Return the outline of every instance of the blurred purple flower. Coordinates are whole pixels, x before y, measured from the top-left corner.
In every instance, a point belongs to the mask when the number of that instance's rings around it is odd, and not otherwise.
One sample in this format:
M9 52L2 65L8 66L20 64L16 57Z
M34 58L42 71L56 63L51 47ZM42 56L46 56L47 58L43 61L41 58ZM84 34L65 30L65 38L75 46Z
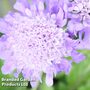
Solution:
M78 49L90 49L90 38L89 40L90 36L89 38L90 32L90 0L71 0L69 1L67 7L68 5L68 16L69 20L67 26L67 30L68 28L67 32L68 30L70 37L71 35L71 38L75 39L76 37L76 40L79 40L79 44L77 46Z
M85 44L80 39L79 37L77 40L74 38L73 37L78 34L77 33L79 30L79 35L83 34L81 33L83 32L87 33L85 30L86 29L82 30L83 25L72 20L68 22L68 11L67 13L68 7L68 0L59 0L61 1L55 0L32 0L30 3L26 0L17 0L14 6L14 9L18 10L15 12L10 12L2 19L0 19L0 32L4 33L0 39L0 58L4 59L4 64L2 67L2 72L3 74L7 74L14 73L14 74L17 78L18 76L21 72L23 76L26 80L27 79L31 81L32 88L36 86L38 81L42 82L41 78L43 71L46 75L46 82L48 86L51 86L53 83L53 78L57 73L65 71L64 72L67 74L70 72L71 66L72 61L66 60L65 58L69 56L71 56L74 62L79 63L80 61L85 59L85 57L81 54L76 51L79 48L78 45L80 46ZM73 25L77 25L78 27L78 29L74 27L76 26ZM88 36L84 36L87 38L89 37L89 33L88 34ZM12 72L15 70L16 68L16 72ZM90 29L86 30L89 32L89 30ZM84 40L86 38L82 39ZM67 28L66 26L67 24ZM81 45L80 43L81 41Z
M68 14L69 18L77 19L79 21L85 24L88 23L86 24L90 24L90 0L70 0L68 4L68 11L69 13Z

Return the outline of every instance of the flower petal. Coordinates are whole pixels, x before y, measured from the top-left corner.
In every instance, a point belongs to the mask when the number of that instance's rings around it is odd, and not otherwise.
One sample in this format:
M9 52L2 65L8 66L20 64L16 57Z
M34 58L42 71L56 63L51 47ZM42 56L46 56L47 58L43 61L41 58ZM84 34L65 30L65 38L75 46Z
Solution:
M78 63L85 59L85 56L82 54L74 50L72 52L72 56L71 54L73 61L74 59L74 62Z
M31 8L29 6L29 4L27 0L17 0L14 6L14 10L15 9L23 13L24 15L25 12L26 7L27 8Z
M80 42L78 46L76 47L79 49L90 49L90 27L87 27L83 29L83 30L79 32L79 36ZM84 37L83 35L84 33Z
M47 73L46 76L46 82L47 86L52 86L53 84L53 73Z
M8 74L12 73L12 72L15 68L15 66L13 62L8 62L4 63L4 64L1 69L3 74Z

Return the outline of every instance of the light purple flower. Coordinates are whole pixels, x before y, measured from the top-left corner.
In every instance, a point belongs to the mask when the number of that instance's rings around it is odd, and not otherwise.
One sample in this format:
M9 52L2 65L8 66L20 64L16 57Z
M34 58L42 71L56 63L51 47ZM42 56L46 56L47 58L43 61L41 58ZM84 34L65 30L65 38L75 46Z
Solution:
M75 19L85 24L90 24L90 0L70 0L68 6L68 11L69 13L68 14L69 18Z
M62 1L54 0L43 0L37 1L39 0L32 0L29 4L27 0L17 0L13 8L17 10L17 12L10 12L2 19L0 19L0 32L4 33L4 34L0 39L0 59L1 57L4 61L4 65L2 67L2 73L5 74L9 74L13 73L17 78L20 73L21 73L25 79L32 81L30 82L33 88L34 87L36 86L38 81L42 82L41 77L43 72L44 73L46 74L46 82L48 86L51 86L53 83L53 78L57 73L62 72L64 71L67 75L70 72L71 66L72 61L69 61L65 59L66 57L71 56L75 63L76 61L77 63L84 59L84 56L76 51L77 47L78 44L79 46L79 40L75 40L71 37L69 36L71 35L64 30L68 29L64 27L67 23L68 18L67 17L68 11L67 13L67 8L68 0L60 0ZM70 33L73 33L73 28L68 26L68 27L72 32ZM12 72L15 70L17 72ZM71 22L70 26L72 24ZM76 30L75 30L76 32L78 31Z
M77 45L78 49L82 49L80 48L85 49L90 49L90 42L89 44L90 40L89 38L90 30L90 0L70 0L68 4L68 16L69 20L67 26L67 32L68 30L70 37L71 35L71 38L75 39L76 37L76 40L79 40L79 44Z

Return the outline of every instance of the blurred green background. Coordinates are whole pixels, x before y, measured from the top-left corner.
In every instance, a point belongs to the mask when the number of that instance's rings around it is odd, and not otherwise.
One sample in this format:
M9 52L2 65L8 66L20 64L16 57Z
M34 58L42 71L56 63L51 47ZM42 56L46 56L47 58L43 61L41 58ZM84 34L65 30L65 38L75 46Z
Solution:
M11 75L3 75L1 71L1 68L3 64L3 62L4 61L0 60L0 90L86 90L90 90L90 51L82 50L84 51L80 51L86 55L86 60L81 62L82 63L77 64L73 63L72 69L69 75L66 75L63 73L58 74L54 79L54 85L51 87L47 87L43 78L43 82L42 84L38 84L40 85L36 88L34 89L30 89L32 88L30 86L26 87L2 87L1 84L1 79L2 77L6 77L8 78L13 76ZM15 0L0 0L0 15L1 19L5 14L7 14L9 10L11 10L13 5L15 2Z

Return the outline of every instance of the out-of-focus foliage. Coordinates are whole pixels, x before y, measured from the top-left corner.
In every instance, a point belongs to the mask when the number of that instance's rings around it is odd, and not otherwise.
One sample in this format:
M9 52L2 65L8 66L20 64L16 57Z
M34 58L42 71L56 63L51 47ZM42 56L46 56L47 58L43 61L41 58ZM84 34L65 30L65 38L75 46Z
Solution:
M11 9L10 5L8 1L9 0L0 0L0 16L1 16L5 15L8 11L9 10Z
M63 73L57 75L54 80L54 85L51 87L47 87L44 80L44 76L43 79L43 83L38 86L38 87L34 89L30 89L33 90L90 90L90 51L80 51L83 52L86 56L86 60L81 62L82 63L77 64L73 63L72 69L69 75L66 75ZM8 14L8 10L11 10L12 6L15 1L16 0L0 0L0 16L4 16L7 12ZM29 89L31 88L23 87L2 87L1 84L1 78L4 77L12 77L12 75L3 75L1 72L1 66L3 65L3 61L1 59L0 61L0 90L31 90Z

